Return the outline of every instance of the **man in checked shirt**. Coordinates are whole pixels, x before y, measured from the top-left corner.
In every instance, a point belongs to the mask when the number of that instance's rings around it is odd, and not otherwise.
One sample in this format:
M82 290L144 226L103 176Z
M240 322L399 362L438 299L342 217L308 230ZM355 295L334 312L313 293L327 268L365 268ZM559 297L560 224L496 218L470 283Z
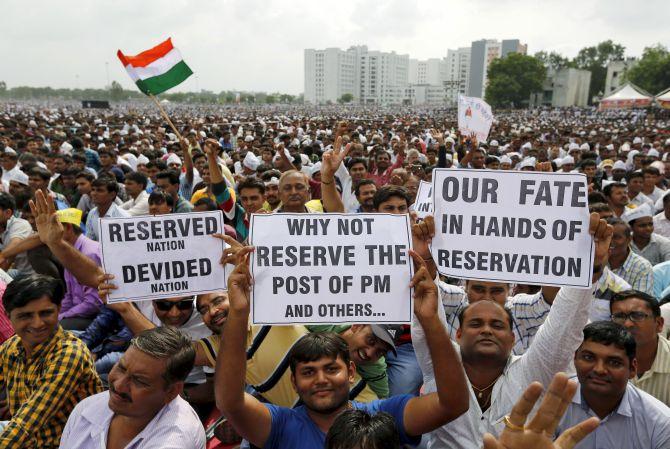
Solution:
M102 391L102 385L95 371L93 359L85 344L58 325L58 316L64 291L60 281L44 275L31 275L11 282L5 291L2 301L16 334L0 346L0 392L6 396L7 414L2 418L10 420L0 422L0 449L52 449L58 447L61 434L70 413L80 400Z

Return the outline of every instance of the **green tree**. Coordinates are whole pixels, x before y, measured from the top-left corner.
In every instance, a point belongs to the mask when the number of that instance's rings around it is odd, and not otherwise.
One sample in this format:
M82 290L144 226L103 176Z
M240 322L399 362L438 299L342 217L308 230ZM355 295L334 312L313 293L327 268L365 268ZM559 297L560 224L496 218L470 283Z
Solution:
M112 81L109 91L110 98L115 101L117 101L122 100L124 96L124 92L123 88L120 83L116 81Z
M551 52L541 51L536 53L535 53L534 57L542 62L543 65L548 69L550 68L555 70L559 70L565 68L572 67L573 63L566 57L556 52Z
M0 96L5 96L7 92L7 86L5 81L0 81Z
M342 104L349 103L352 101L353 101L353 95L350 93L344 93L338 100L338 102Z
M485 93L485 98L493 107L519 107L528 101L531 94L541 91L546 74L546 69L540 60L533 57L517 53L511 53L504 58L496 59L489 65L488 74L488 82Z
M666 47L657 43L654 47L646 47L639 62L628 70L625 76L630 81L651 94L656 95L670 86L670 53Z
M591 82L589 92L589 103L594 96L600 95L605 91L605 86L607 70L607 64L612 61L624 59L625 46L614 43L611 39L600 43L595 46L587 47L581 49L573 61L575 67L591 71Z

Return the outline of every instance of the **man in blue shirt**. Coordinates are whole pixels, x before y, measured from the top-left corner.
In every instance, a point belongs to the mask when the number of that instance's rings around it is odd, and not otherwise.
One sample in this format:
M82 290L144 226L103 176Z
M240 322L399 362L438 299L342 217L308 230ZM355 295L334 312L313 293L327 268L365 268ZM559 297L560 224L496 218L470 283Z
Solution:
M590 434L574 447L576 449L625 448L646 449L664 449L670 447L670 408L655 398L634 386L629 380L635 377L637 372L636 342L632 334L621 325L610 321L598 321L587 325L584 329L584 341L575 353L574 362L580 387L574 396L563 419L557 428L557 434L593 416L600 418L600 425Z
M423 326L427 327L427 342L436 374L437 392L423 396L402 395L367 403L349 401L349 389L355 373L355 365L351 362L346 342L338 335L331 333L311 333L300 339L289 352L286 358L292 372L292 383L303 404L293 409L262 403L244 391L246 363L246 339L250 305L250 276L248 264L248 255L252 248L244 248L238 255L238 263L228 282L230 311L221 342L215 376L215 392L217 405L238 433L255 446L269 448L310 449L324 447L326 433L340 413L349 409L359 409L371 413L386 412L392 416L403 444L417 445L421 435L437 428L463 414L468 408L468 391L463 368L446 331L437 316L438 292L420 256L411 252L418 269L411 283L415 290L414 313Z

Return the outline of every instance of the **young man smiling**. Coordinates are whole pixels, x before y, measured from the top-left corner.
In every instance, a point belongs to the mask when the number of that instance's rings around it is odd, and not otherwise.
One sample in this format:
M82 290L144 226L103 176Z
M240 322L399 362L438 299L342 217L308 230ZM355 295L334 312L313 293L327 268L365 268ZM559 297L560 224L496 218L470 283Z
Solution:
M79 401L102 390L102 385L95 371L91 354L83 343L58 325L58 316L64 292L60 281L43 275L30 275L9 283L3 297L3 305L17 334L0 346L0 388L6 395L10 421L3 423L4 430L0 431L0 448L51 449L58 447L61 434L70 413Z

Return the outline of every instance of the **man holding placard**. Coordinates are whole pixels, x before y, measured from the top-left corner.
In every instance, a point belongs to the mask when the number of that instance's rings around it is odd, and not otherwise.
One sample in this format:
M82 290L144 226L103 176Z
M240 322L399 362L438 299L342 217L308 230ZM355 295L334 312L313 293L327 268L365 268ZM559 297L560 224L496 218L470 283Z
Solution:
M465 415L431 433L429 448L434 449L450 448L471 449L481 449L484 431L498 436L508 423L508 413L523 391L523 386L537 380L546 387L556 372L563 371L567 369L582 338L582 330L587 322L595 285L590 288L582 289L562 287L546 319L535 336L533 343L523 356L512 356L515 339L512 314L499 303L492 301L479 301L471 304L461 311L456 339L470 385L470 409ZM595 213L590 216L589 231L595 242L593 271L590 282L596 282L602 274L606 262L613 229ZM427 332L416 319L412 326L412 336L418 360L424 373L424 392L435 391L435 379L431 365L432 356L426 348ZM443 308L438 306L438 314L443 325L447 326Z
M251 274L248 266L247 255L251 248L246 248L239 254L237 267L229 279L230 313L222 338L221 351L217 357L216 386L217 406L228 418L238 433L256 446L271 448L308 448L323 447L326 433L339 413L349 408L364 409L372 413L387 412L393 416L404 443L417 444L421 435L462 414L467 404L464 397L465 379L460 363L435 312L438 304L437 290L419 256L413 256L420 267L412 281L415 290L414 312L419 321L430 330L428 341L434 367L438 374L437 392L419 397L397 396L390 399L366 404L349 401L349 385L355 372L345 341L333 333L315 333L303 338L296 343L288 355L292 382L304 405L290 409L262 403L244 392L245 371L246 367L245 336L251 306L250 302Z

